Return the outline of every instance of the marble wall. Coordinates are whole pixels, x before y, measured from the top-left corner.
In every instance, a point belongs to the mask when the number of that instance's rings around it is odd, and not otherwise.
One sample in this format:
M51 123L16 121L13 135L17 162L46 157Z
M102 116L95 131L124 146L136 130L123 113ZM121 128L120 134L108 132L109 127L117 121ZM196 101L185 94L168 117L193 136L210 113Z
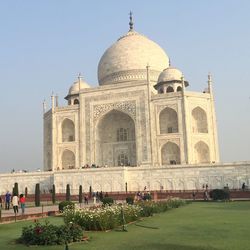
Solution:
M65 193L67 184L70 184L72 193L78 194L79 185L82 185L84 192L88 192L91 185L93 191L101 191L105 192L118 191L125 191L125 183L127 183L128 191L132 191L143 190L146 185L147 190L160 190L161 186L165 190L185 190L202 189L202 186L208 184L209 188L222 188L227 185L233 189L241 188L244 181L248 187L250 184L250 162L239 162L235 163L214 164L192 165L176 165L156 167L143 166L137 167L129 167L97 168L74 170L76 169L51 172L40 172L0 174L0 193L4 194L7 190L12 191L15 182L18 182L20 192L24 192L26 186L29 193L34 193L36 183L40 183L42 192L48 192L54 183L56 187L56 192L61 193Z

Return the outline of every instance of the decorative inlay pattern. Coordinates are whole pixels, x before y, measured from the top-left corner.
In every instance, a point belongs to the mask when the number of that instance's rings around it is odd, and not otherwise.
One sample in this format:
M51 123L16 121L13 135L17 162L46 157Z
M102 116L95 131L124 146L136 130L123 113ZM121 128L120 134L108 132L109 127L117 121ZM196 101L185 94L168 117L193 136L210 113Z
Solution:
M119 102L103 104L95 105L94 108L93 113L94 121L95 121L102 115L113 109L117 109L118 110L123 111L129 114L136 120L136 105L135 101L129 101L131 102L126 101L124 102Z

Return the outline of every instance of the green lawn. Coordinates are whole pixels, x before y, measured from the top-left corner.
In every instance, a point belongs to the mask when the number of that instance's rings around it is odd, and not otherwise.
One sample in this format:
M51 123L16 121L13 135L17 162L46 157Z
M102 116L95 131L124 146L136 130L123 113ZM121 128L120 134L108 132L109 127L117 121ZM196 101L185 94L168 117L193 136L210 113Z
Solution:
M208 250L219 249L228 250L232 249L239 250L245 250L250 249L250 202L232 202L228 203L220 202L216 203L210 202L206 203L198 202L177 209L173 209L162 214L159 214L152 217L128 226L128 232L122 232L118 231L106 232L86 233L90 238L89 243L76 243L69 246L70 250L84 249L121 250L140 249L145 250L164 249L175 250L200 250L204 249ZM0 249L13 250L11 249L26 250L50 250L64 250L64 246L40 247L28 247L21 245L15 243L15 239L19 237L23 226L32 222L16 222L18 223L0 225ZM50 218L51 222L56 223L62 223L62 218Z

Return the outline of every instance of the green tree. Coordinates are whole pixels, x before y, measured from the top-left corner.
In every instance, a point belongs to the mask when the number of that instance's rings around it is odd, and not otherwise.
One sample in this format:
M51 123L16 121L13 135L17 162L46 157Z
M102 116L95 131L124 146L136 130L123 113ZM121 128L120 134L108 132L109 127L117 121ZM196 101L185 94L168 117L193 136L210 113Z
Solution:
M52 190L52 203L55 204L56 200L56 195L55 186L53 183Z
M66 201L70 201L71 199L70 190L70 186L71 185L67 184L66 189Z
M82 203L83 199L82 186L81 184L79 187L79 203Z
M29 188L25 187L25 197L29 196L28 195L28 189Z
M41 184L37 183L35 189L35 206L38 206L36 207L40 206L40 185Z
M15 195L18 196L19 195L18 184L17 182L14 184L13 193L12 193L14 197Z

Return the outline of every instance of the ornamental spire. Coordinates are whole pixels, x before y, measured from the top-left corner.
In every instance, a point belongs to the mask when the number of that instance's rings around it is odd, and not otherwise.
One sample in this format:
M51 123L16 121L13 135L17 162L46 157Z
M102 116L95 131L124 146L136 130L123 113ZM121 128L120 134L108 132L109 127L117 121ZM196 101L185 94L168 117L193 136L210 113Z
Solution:
M83 77L82 76L80 72L78 74L78 78L77 76L78 80L78 89L80 93L81 86L81 82Z
M130 10L129 17L130 15L129 29L130 27L129 31L133 31L133 27L134 23L133 24L133 19L132 14L133 14Z

